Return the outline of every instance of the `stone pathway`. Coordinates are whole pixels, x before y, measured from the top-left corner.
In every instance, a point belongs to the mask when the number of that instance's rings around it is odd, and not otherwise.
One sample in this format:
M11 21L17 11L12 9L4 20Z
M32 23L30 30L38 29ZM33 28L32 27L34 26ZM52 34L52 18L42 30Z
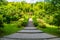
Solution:
M60 38L57 38L56 36L45 33L43 31L39 30L37 30L36 26L35 28L32 22L32 19L30 18L27 26L22 30L17 32L17 33L6 36L5 35L2 39L1 37L0 40L60 40Z

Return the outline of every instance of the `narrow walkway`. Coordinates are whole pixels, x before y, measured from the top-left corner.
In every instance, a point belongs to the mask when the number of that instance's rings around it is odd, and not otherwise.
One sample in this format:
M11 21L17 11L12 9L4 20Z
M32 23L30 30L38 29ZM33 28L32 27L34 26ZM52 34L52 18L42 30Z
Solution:
M32 19L30 18L27 26L22 30L17 32L17 33L6 36L5 36L2 38L0 40L60 40L60 38L57 38L57 37L43 32L43 31L35 29L37 28L35 27L34 26L32 22Z

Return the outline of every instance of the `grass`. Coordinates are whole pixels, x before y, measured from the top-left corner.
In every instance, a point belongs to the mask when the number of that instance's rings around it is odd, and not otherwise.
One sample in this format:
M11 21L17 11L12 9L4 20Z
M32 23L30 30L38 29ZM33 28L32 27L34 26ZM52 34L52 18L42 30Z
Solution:
M50 25L44 22L43 20L39 19L35 22L33 23L37 23L36 22L38 23L37 27L38 29L43 31L43 32L47 33L58 36L59 38L60 36L60 31L58 30L58 26L52 25ZM39 22L37 22L37 21L38 21Z
M59 38L60 36L60 30L59 32L57 28L48 27L44 28L37 27L38 29L43 31L44 32L54 35L58 36Z
M23 20L25 19L23 18L19 19L21 20L15 21L11 21L11 23L9 24L4 23L4 27L2 28L0 28L0 37L5 36L3 35L8 35L14 33L15 33L19 30L22 30L24 25L26 25L28 20L28 19Z
M0 36L8 35L16 32L19 30L23 29L23 27L18 28L16 24L5 24L3 29L2 27L2 29L3 31Z

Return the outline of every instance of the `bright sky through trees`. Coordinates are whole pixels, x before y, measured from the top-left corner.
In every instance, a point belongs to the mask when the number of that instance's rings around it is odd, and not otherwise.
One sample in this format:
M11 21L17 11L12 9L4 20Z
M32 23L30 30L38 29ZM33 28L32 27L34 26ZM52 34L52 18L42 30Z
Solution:
M33 3L41 1L44 1L42 0L6 0L9 2L19 2L24 1L28 3Z

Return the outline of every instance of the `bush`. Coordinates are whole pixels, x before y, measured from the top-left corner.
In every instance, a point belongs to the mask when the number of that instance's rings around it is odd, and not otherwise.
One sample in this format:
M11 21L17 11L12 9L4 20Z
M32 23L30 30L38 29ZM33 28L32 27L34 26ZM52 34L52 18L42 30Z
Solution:
M3 22L3 18L1 14L0 16L0 27L4 27Z
M39 23L39 25L38 26L42 28L46 28L46 25Z
M38 26L37 18L34 16L33 17L33 24L36 26Z

